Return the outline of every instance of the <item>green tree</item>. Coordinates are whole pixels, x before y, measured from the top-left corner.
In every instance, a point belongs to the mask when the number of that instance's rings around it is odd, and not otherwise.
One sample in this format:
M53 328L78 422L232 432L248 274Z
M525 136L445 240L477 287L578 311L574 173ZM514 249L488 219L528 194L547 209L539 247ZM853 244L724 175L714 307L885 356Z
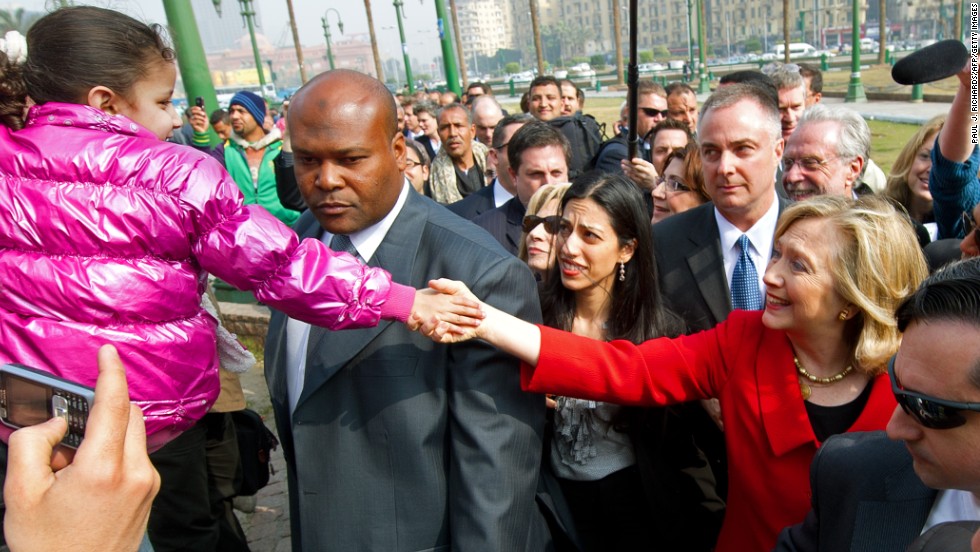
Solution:
M750 37L744 41L743 46L746 52L754 53L755 52L761 52L763 48L763 45L761 41L758 37Z
M654 61L654 56L652 51L643 50L638 52L639 58L639 63L649 63Z
M655 59L662 60L669 60L671 56L670 52L665 45L658 45L654 47L652 52Z
M519 63L515 62L506 63L504 68L506 73L511 74L520 72L520 67Z
M595 54L590 57L590 64L594 67L604 67L606 64L606 59L605 55L601 54Z

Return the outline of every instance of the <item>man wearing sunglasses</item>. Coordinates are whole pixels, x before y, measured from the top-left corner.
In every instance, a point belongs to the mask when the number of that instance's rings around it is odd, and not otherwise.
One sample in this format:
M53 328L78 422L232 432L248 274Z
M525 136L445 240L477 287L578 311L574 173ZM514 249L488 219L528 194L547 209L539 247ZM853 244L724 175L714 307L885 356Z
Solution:
M904 338L898 353L887 366L898 405L885 432L839 435L827 440L814 459L811 474L813 508L804 522L783 530L776 551L905 550L920 534L941 523L964 520L980 520L980 346L980 258L956 263L930 277L898 307L896 317Z
M661 85L649 80L643 80L638 82L637 95L637 134L641 141L642 150L637 152L642 159L649 160L649 145L645 140L649 132L659 123L668 117L666 91ZM627 139L625 135L618 135L602 144L596 158L595 169L601 172L611 174L624 174L620 164L627 156L628 152Z

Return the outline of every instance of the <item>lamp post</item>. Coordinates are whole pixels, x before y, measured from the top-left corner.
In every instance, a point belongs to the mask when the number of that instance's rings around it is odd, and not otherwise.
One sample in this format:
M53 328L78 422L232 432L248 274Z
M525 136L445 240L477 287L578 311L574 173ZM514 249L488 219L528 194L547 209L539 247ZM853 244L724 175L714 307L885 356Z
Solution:
M435 0L435 4L440 41L446 80L447 89L455 93L460 96L462 92L459 82L459 76L451 38L446 32L448 28L447 19L447 14L444 0Z
M218 103L193 10L190 0L164 0L163 4L170 29L177 45L175 51L187 98L203 97L208 110L215 109ZM212 144L216 144L218 140L217 135L209 128L209 137ZM220 4L215 4L215 9L220 10Z
M414 95L415 89L414 79L413 77L407 43L405 37L402 18L403 16L403 4L402 0L392 0L396 11L396 15L401 43L401 47L404 59L405 72L408 85L409 93Z
M328 8L321 20L327 47L327 55L330 69L334 71L335 67L334 58L332 52L330 28L329 27L328 16L331 11L336 15L338 28L343 35L343 24L339 12L333 8Z
M259 52L255 35L254 22L255 11L252 6L252 0L238 0L240 5L240 13L248 29L251 41L256 68L260 84L264 88L266 83L263 70L261 58Z
M693 10L692 6L693 0L687 0L687 12L688 48L688 56L689 68L693 69L694 65L693 44L694 41L693 36L692 16Z
M867 100L860 73L861 59L859 12L859 0L853 0L852 9L852 70L845 100L846 103L866 102Z

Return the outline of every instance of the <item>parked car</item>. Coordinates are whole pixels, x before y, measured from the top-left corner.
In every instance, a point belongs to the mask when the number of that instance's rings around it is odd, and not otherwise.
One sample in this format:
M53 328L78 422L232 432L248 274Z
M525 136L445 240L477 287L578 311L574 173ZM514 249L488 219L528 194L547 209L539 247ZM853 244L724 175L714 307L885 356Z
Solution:
M684 66L685 62L684 60L673 60L668 62L668 66L670 70L682 70Z
M652 62L654 63L644 63L639 65L638 69L640 73L650 73L662 71L666 68L664 65L660 63Z
M580 63L571 67L568 71L568 78L578 79L589 78L594 78L596 74L595 70L587 63Z

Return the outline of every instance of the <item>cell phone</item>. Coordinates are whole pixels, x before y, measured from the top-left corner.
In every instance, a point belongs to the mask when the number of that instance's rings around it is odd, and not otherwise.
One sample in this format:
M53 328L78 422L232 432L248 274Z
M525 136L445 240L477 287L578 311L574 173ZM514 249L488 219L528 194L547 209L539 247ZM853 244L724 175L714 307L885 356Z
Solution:
M10 363L0 366L0 422L15 429L42 423L54 417L64 418L68 425L68 430L61 443L72 448L77 448L83 439L88 416L94 401L94 389L79 384L21 364Z
M204 98L200 96L199 96L195 98L195 105L203 109L205 107Z

